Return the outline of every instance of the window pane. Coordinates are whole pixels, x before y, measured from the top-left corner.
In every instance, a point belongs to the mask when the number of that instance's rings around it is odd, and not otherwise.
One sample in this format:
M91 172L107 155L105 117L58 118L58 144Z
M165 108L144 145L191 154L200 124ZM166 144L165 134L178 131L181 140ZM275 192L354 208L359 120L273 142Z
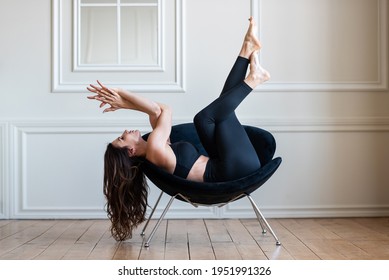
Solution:
M81 58L80 60L81 64L115 64L118 62L117 51L117 12L115 7L82 7L81 10L81 53Z
M121 24L121 40L122 64L157 64L158 34L158 20L157 7L122 7Z

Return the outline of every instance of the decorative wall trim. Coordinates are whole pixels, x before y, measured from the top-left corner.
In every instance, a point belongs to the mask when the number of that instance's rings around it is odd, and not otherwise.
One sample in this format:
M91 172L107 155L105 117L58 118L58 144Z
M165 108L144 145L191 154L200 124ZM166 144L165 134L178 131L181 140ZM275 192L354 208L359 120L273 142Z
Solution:
M386 92L389 91L389 74L388 70L389 66L389 56L388 33L388 2L385 0L377 0L378 4L377 16L378 42L379 47L377 61L378 68L377 70L379 78L377 81L372 81L360 82L356 81L334 82L312 82L300 81L292 83L288 82L274 82L270 81L258 87L255 91L280 91L284 92L305 91L323 91L328 92L351 91L382 91ZM262 6L262 0L250 0L251 6L251 14L256 18L259 23L261 22L261 14L265 12ZM261 33L261 27L266 25L264 24L259 24L259 38Z
M256 118L239 118L243 124L269 128L275 128L271 131L280 132L376 132L381 131L385 132L389 131L389 117L368 117L364 118L272 118L266 118L262 119ZM129 120L117 119L59 119L53 120L41 119L29 120L8 121L2 125L6 127L9 124L15 127L19 127L29 132L62 133L118 133L122 132L123 127L128 127ZM143 132L147 132L151 129L148 120L140 117L139 119L131 119L131 126ZM173 125L183 123L192 122L192 118L177 118L173 120Z
M27 200L27 184L26 180L27 176L27 137L30 135L57 135L70 134L74 135L81 134L106 133L108 134L113 133L118 134L122 132L122 128L117 125L102 126L98 127L93 124L82 123L70 123L65 121L53 122L29 122L23 122L13 123L11 127L13 148L11 146L14 172L13 171L12 205L11 218L105 218L106 216L103 210L103 206L95 208L93 207L57 207L53 208L49 207L41 207L37 208L28 205ZM138 126L142 131L146 129Z
M113 133L118 134L122 132L122 128L126 123L119 122L100 124L96 122L89 122L77 121L73 122L63 121L56 122L48 121L43 121L35 122L28 121L12 123L12 143L14 143L12 148L13 166L14 171L13 176L12 207L11 218L20 219L50 219L54 218L81 219L95 219L106 218L106 214L103 208L85 207L33 207L28 205L26 196L28 195L26 177L27 171L27 137L30 135L85 134L104 133L109 134ZM220 216L217 208L209 207L205 207L197 209L193 212L192 206L186 205L188 207L174 207L174 204L166 218L194 218L200 216L206 218L214 218ZM144 123L138 122L134 127L141 130L143 134L148 131L150 125L146 122ZM154 218L158 218L166 205L162 201L155 213ZM150 182L150 187L155 187Z
M8 144L7 137L7 123L0 123L0 219L4 219L8 217L8 203L9 201L7 184L8 186L8 155L7 150L8 152L7 145Z
M186 88L185 81L185 63L184 12L185 8L184 3L186 1L174 0L175 12L175 24L174 28L175 38L173 43L175 47L175 54L171 61L174 74L173 80L167 78L159 75L164 74L168 62L164 54L162 54L161 63L162 67L148 67L140 69L133 68L133 70L123 69L112 69L99 73L105 77L112 76L112 85L119 87L128 88L139 93L146 92L185 92ZM64 26L65 15L63 11L63 5L74 1L52 0L52 92L57 93L85 92L85 85L89 84L95 77L97 69L88 68L81 72L77 72L73 69L70 73L66 73L70 69L65 69L64 56L65 50L63 47L64 40L69 40L68 36L72 37L64 31ZM151 76L147 82L128 82L128 74L129 70L133 74L147 72L151 75L157 75L159 76ZM166 12L172 10L166 8L164 1L161 1L162 7L162 17L166 16ZM160 42L165 45L166 39L161 38ZM163 24L161 33L164 33L166 26ZM73 58L69 58L68 64L72 62ZM163 49L167 49L164 45ZM108 82L107 86L111 86Z
M72 207L41 207L31 206L26 203L27 185L26 178L27 170L31 164L27 164L27 137L37 135L48 136L53 135L119 134L129 122L112 120L64 120L21 120L0 124L0 139L4 140L0 152L6 155L0 163L0 174L4 175L0 181L0 191L5 198L0 214L2 218L28 219L45 218L107 218L103 207ZM296 133L347 132L354 133L389 132L389 118L375 118L373 119L320 120L270 120L247 119L241 121L246 124L260 126L275 133ZM265 207L261 209L266 217L329 217L352 216L382 216L389 215L389 205L336 205L308 206L297 206ZM221 208L215 207L201 207L197 209L188 204L183 206L173 204L166 218L250 218L255 217L249 201L242 206L231 204ZM149 131L149 123L144 120L132 120L133 127L144 133ZM156 211L155 218L161 214L166 204L163 200ZM150 184L154 193L159 193L159 189ZM153 199L150 199L150 205L153 206ZM189 120L182 120L176 123L181 123ZM10 152L8 157L6 150Z

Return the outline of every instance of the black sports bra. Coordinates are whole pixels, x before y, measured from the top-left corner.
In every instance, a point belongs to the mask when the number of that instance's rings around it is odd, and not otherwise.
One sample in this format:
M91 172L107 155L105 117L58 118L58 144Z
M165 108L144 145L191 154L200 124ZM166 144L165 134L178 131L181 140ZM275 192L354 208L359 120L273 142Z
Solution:
M190 143L188 142L180 141L171 144L171 147L176 157L176 166L173 174L175 175L186 179L193 165L197 160L200 156L200 154L196 147Z

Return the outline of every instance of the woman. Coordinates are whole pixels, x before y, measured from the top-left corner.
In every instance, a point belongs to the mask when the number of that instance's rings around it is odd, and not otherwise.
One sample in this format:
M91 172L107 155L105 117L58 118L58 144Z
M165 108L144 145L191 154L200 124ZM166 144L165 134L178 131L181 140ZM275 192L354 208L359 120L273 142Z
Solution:
M172 111L167 105L155 102L127 91L115 88L108 88L98 81L98 85L92 85L86 89L96 94L87 98L101 101L100 108L107 104L111 106L103 112L114 111L118 109L128 109L141 111L147 114L153 129L146 142L141 136L139 130L131 131L125 130L123 134L108 145L105 155L104 186L104 193L107 199L107 207L108 215L112 223L111 232L116 240L124 240L132 237L132 230L138 225L144 221L147 204L148 189L144 175L138 165L145 159L170 173L190 180L212 182L232 180L243 177L257 170L260 166L260 162L254 149L244 129L235 115L235 110L244 99L255 87L269 79L269 73L258 64L258 52L261 46L256 34L256 25L251 16L250 24L238 57L226 81L221 94L218 98L198 113L194 118L194 123L203 146L207 152L208 156L200 155L195 147L191 143L182 142L170 144L169 139L172 123ZM250 66L249 73L246 78L247 67Z

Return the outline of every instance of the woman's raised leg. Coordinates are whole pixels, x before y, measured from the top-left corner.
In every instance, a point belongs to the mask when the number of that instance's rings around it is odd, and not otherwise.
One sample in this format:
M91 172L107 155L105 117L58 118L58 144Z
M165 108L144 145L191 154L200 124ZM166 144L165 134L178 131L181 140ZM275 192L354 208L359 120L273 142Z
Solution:
M198 134L203 145L211 159L205 174L205 179L212 181L234 178L258 168L260 164L255 151L244 129L238 120L235 114L235 110L245 98L255 87L269 78L269 74L259 65L258 60L257 53L260 48L260 44L255 34L256 25L252 18L250 18L250 25L245 37L240 54L235 63L228 76L221 95L214 101L202 110L195 116L194 121ZM250 64L250 73L246 78L247 68Z
M257 26L254 19L250 16L249 21L250 21L249 26L244 38L241 50L240 49L239 55L234 64L227 78L222 91L221 95L244 80L246 75L248 66L249 66L251 54L255 51L259 51L261 47L260 41L257 37Z

